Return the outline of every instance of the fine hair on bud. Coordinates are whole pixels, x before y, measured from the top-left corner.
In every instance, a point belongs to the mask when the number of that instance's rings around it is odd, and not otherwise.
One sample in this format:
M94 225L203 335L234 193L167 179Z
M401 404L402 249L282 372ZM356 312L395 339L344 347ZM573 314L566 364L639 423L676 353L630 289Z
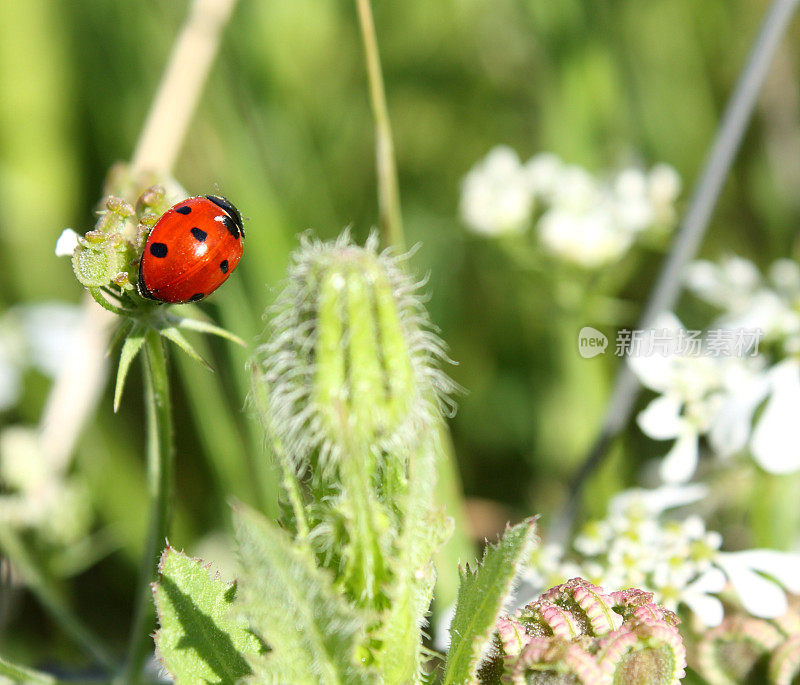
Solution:
M268 433L300 475L315 461L324 472L349 452L367 449L375 455L413 451L443 413L452 414L455 408L450 396L458 387L439 367L449 360L445 348L429 318L420 292L426 281L413 281L405 267L410 253L398 256L389 250L379 251L377 235L372 233L363 247L354 244L347 230L336 241L323 242L306 233L291 260L287 281L272 310L268 341L257 349L255 360L257 390L265 397L262 409Z

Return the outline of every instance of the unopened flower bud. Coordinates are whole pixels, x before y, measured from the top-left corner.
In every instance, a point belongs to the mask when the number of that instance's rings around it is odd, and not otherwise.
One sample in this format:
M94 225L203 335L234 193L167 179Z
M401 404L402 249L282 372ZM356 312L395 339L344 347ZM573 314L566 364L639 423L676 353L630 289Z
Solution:
M257 364L269 391L269 426L301 470L315 454L323 465L367 444L377 452L414 449L423 431L431 425L453 384L438 368L438 361L444 357L443 345L433 333L417 293L417 287L399 265L399 258L377 251L376 238L370 238L364 248L353 245L346 235L335 243L322 243L305 238L291 268L288 283L279 301L270 341L260 349Z
M609 594L579 577L546 591L539 599L509 616L498 620L493 652L480 671L482 683L567 683L601 685L650 683L655 684L676 684L684 674L685 650L676 627L678 620L675 615L652 602L652 593L634 589Z

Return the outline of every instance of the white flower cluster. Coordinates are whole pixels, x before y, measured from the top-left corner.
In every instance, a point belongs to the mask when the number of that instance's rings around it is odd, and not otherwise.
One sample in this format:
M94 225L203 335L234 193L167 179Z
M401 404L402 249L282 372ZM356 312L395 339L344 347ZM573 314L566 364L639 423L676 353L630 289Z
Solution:
M639 234L655 226L670 226L675 220L674 204L680 192L680 178L672 167L661 163L648 172L636 167L627 168L605 180L596 177L581 167L567 164L551 153L538 154L523 165L514 149L499 145L469 171L463 182L460 207L462 218L470 229L480 234L493 236L526 231L535 217L537 234L544 249L563 260L587 268L597 268L615 261L625 254Z
M20 395L22 376L28 368L33 367L51 378L56 375L69 347L76 342L76 332L80 322L80 309L76 306L63 303L44 303L25 307L12 308L0 315L0 412L15 404Z
M718 265L697 261L688 271L688 286L704 300L723 309L723 314L711 327L717 330L740 330L745 328L762 331L759 355L746 357L650 356L631 357L629 362L642 384L660 394L638 415L638 424L644 433L655 440L676 440L660 465L661 478L669 484L690 480L697 467L700 437L704 438L714 453L723 458L747 451L764 470L774 474L790 473L800 469L800 423L797 419L797 409L800 405L800 300L800 267L792 261L782 259L771 266L768 279L764 280L752 262L738 258L729 258ZM682 328L678 319L669 313L656 324L677 334Z
M706 530L704 521L698 516L692 515L682 519L664 517L664 511L702 499L706 492L704 485L666 486L653 490L633 489L622 492L611 501L606 519L588 523L573 542L574 560L563 561L564 552L556 545L546 545L537 550L525 579L540 591L572 577L581 577L612 592L634 587L654 592L656 602L672 610L683 604L707 626L719 625L724 616L724 607L716 595L729 587L736 593L746 611L757 617L774 618L783 615L788 609L787 592L800 593L800 554L757 549L734 552L720 552L722 540L718 533Z
M76 478L66 476L59 470L55 470L40 447L38 432L32 428L17 426L3 426L0 430L0 525L35 529L48 542L67 544L85 535L90 519L89 498L85 488ZM11 409L21 398L24 375L33 369L49 377L56 377L74 345L81 344L78 335L82 316L80 306L54 302L13 308L0 315L0 412Z
M78 541L87 534L91 521L91 508L89 494L85 484L76 476L69 476L53 470L41 451L37 431L28 427L12 426L0 431L0 490L0 525L23 529L35 529L45 542L60 545L67 545Z

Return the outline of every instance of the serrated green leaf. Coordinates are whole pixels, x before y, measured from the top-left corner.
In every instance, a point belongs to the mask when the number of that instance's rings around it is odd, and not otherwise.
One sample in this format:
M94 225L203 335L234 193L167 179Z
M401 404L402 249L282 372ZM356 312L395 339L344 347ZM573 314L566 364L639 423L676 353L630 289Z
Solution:
M192 358L199 362L209 370L213 370L210 364L198 354L194 348L177 328L169 326L158 329L159 334L176 344L180 348Z
M455 613L450 628L451 641L444 678L444 685L473 682L484 651L491 638L496 621L511 590L514 579L523 560L527 558L535 539L535 519L529 519L507 529L502 538L494 545L488 546L479 565L473 571L468 567L462 572Z
M175 326L203 333L214 335L229 340L242 346L246 346L245 342L239 337L223 328L208 322L191 318L174 318L170 317Z
M140 326L133 326L130 332L125 339L121 349L115 388L113 409L115 413L119 406L124 387L125 381L131 364L143 345L145 340L145 329Z
M236 591L235 585L210 576L208 570L199 562L168 546L162 556L159 568L159 580L154 586L154 595L160 626L155 638L158 655L165 667L178 683L213 683L221 685L231 685L252 672L245 657L258 655L265 648L243 620L232 617L231 609Z
M254 671L253 682L292 683L296 685L325 683L329 685L367 683L377 680L357 663L355 653L366 626L366 616L347 604L326 571L317 567L313 555L306 547L296 545L285 532L260 514L240 504L235 511L235 525L243 571L236 607L247 619L253 629L272 650L262 658L249 660Z

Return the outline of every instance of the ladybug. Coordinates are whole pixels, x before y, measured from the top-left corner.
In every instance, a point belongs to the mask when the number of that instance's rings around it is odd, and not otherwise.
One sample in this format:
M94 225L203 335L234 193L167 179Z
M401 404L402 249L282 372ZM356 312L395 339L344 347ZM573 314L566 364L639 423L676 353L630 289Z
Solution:
M139 293L145 298L168 303L183 303L201 300L219 287L236 267L243 253L244 229L240 213L225 197L212 195L188 198L176 204L163 214L152 229L146 241L140 263L138 285Z

